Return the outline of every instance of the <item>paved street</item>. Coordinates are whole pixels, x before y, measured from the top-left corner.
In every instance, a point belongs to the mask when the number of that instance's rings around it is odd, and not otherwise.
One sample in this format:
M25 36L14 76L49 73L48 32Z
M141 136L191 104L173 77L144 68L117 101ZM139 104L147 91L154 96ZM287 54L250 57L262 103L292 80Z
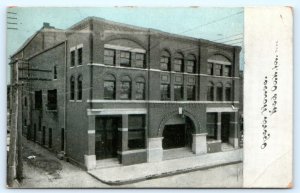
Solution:
M28 160L24 162L24 168L25 178L20 187L23 188L30 188L34 187L39 188L55 187L56 188L61 187L74 188L78 187L87 188L105 188L112 187L110 188L133 187L186 187L242 187L242 163L213 168L205 170L201 170L167 177L148 180L136 183L118 186L112 186L102 183L90 175L85 171L67 162L59 160L54 155L38 145L29 141L25 143L24 152L29 151L37 156L36 159L39 160L38 156L42 157L40 162L48 158L52 162L47 162L47 166L53 164L57 167L40 167L44 164L33 164Z

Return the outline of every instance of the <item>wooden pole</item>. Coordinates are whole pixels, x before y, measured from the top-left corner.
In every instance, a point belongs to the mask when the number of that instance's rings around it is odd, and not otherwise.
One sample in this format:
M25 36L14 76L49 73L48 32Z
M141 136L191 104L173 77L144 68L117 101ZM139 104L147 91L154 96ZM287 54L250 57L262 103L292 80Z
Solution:
M18 96L19 92L18 79L18 62L17 62L13 64L13 71L12 76L14 77L13 80L11 88L12 100L13 98L11 117L12 117L10 131L10 141L8 159L8 163L7 182L9 187L12 187L16 174L16 151L17 145L16 147L17 141L17 137L18 117Z

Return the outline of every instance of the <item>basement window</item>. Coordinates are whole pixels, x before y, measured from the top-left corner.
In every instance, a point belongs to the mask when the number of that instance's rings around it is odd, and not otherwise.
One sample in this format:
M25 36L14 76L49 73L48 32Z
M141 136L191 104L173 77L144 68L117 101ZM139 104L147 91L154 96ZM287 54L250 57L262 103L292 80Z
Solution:
M57 90L55 89L53 90L48 90L48 100L47 109L50 110L57 110Z

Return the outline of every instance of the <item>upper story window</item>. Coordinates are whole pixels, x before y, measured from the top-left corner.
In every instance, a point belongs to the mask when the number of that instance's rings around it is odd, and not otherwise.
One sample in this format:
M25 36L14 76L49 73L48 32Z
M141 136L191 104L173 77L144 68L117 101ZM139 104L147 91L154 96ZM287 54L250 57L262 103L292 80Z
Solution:
M70 100L75 100L75 80L74 76L71 76L70 81Z
M186 65L186 72L191 73L195 73L196 59L194 55L189 55L188 58Z
M184 67L184 58L182 54L181 53L177 53L175 56L174 63L174 71L179 72L183 72L184 70L183 65Z
M161 54L160 61L160 66L161 70L168 71L170 70L170 55L167 51L163 51Z
M56 110L57 108L57 90L55 89L53 90L48 90L48 94L47 92L48 96L47 95L48 100L47 109L50 110Z
M209 101L213 101L214 99L214 84L211 82L209 82L207 88L207 100Z
M109 65L114 65L115 63L115 58L116 54L115 50L111 49L105 49L104 52L104 64Z
M168 84L161 84L160 86L161 100L170 100L170 85Z
M57 79L57 66L54 66L53 73L53 78L54 80Z
M138 79L137 77L136 84L136 88L135 99L138 100L144 100L145 98L145 82L144 78L140 77Z
M217 76L221 76L222 74L222 65L218 64L215 64L215 75Z
M126 51L121 51L120 54L120 66L129 67L131 66L131 60L130 62L131 58L131 53Z
M223 87L221 83L218 83L216 89L216 100L218 101L222 101L223 99Z
M145 54L141 53L136 53L135 56L135 63L136 67L140 68L144 68L145 66Z
M187 100L195 100L196 96L195 95L196 91L195 93L195 86L193 85L187 85Z
M116 80L114 76L112 75L106 75L104 79L104 99L108 99L111 100L115 99L116 95Z
M122 78L121 85L120 95L120 99L131 99L131 79L127 76L126 76Z
M213 75L213 63L207 63L207 74L209 75Z
M232 99L231 95L232 97L231 90L231 84L227 83L229 84L226 84L225 89L225 100L227 101L231 101Z
M78 100L82 100L82 77L80 74L77 79L77 98Z
M231 64L232 64L225 56L218 54L212 56L206 61L208 62L207 73L207 74L211 75L222 76L231 76ZM214 73L213 71L214 68Z
M184 99L183 98L183 89L182 85L174 85L174 100L177 101Z
M82 65L82 47L77 49L78 56L77 60L78 59L77 63L78 61L78 65Z
M71 51L71 55L70 53L71 57L71 67L75 66L75 50Z
M227 77L231 76L231 66L229 65L224 65L223 68L223 76L229 76Z

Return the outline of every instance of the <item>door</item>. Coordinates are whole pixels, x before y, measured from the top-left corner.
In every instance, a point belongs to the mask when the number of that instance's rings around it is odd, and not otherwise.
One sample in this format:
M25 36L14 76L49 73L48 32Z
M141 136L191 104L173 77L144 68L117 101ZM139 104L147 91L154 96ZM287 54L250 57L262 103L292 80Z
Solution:
M42 136L42 145L45 145L46 131L45 125L44 127L43 125Z
M48 147L51 148L52 148L52 128L49 128L48 141Z
M118 135L118 128L121 127L121 117L117 116L105 116L107 117L102 117L96 118L96 130L95 147L96 159L101 159L117 157L117 153Z
M221 138L222 142L227 143L228 143L229 139L230 122L230 114L228 113L222 113L221 116Z

